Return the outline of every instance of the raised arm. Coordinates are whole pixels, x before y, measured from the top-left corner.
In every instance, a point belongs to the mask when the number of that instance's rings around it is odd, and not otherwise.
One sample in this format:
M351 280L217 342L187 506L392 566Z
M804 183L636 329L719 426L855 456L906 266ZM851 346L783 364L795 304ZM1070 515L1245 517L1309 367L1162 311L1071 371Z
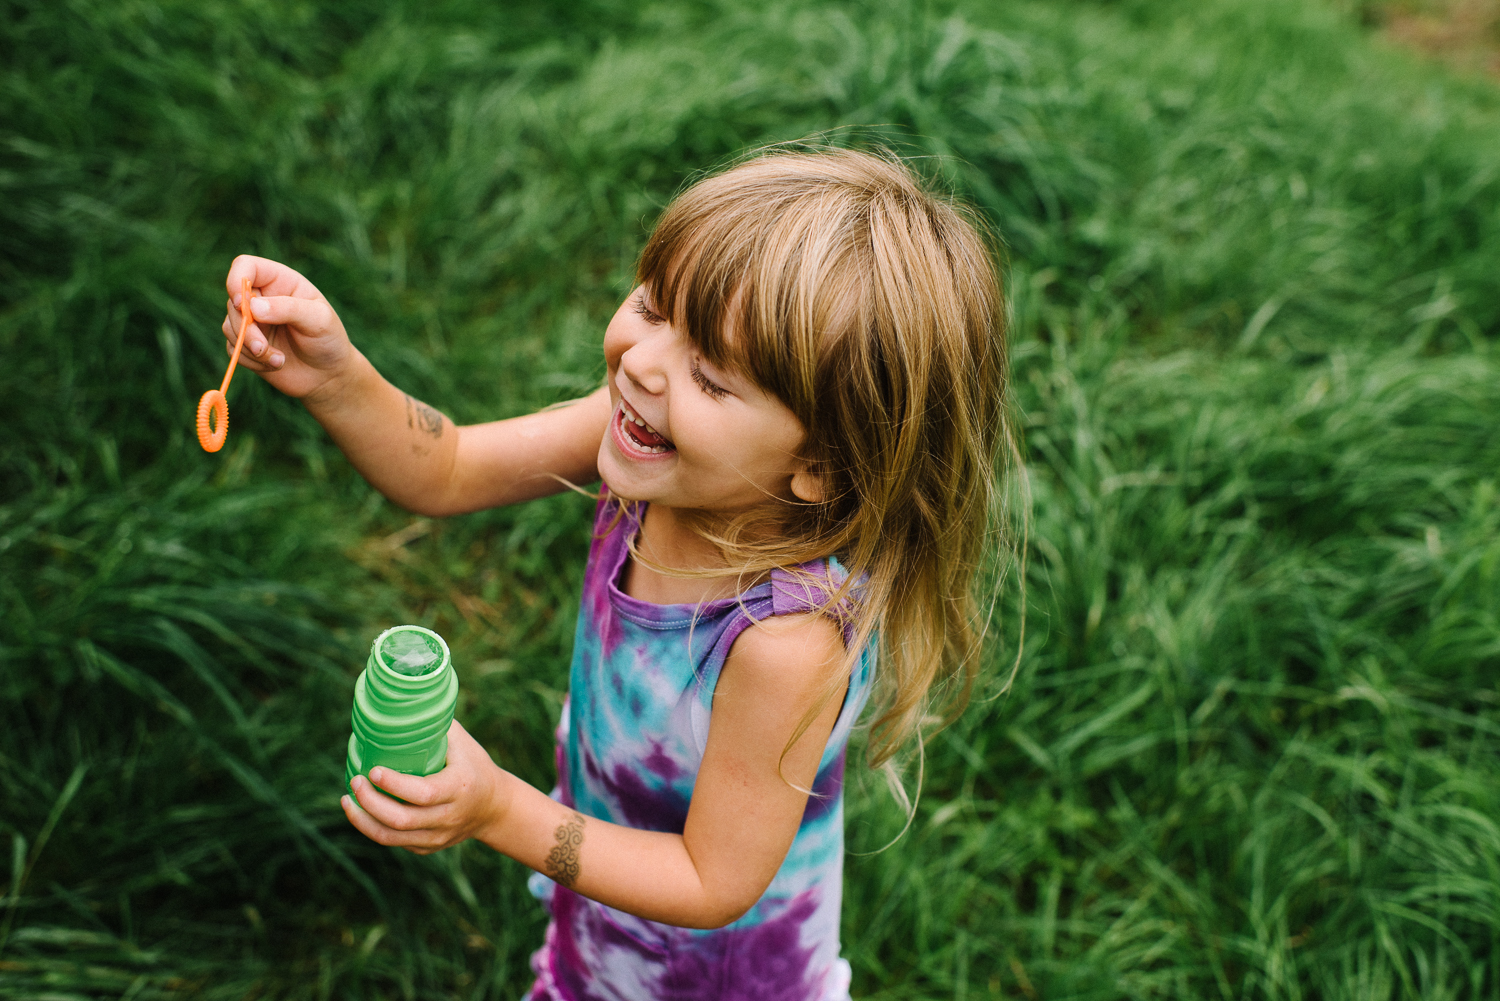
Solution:
M834 677L844 652L839 631L827 618L808 615L769 619L745 631L733 645L716 689L707 746L682 835L639 830L582 816L494 765L481 747L455 722L450 733L448 768L424 779L379 769L372 773L378 785L408 803L388 798L359 776L353 785L363 811L344 798L345 810L353 824L378 843L403 846L424 854L474 837L584 895L643 918L686 927L715 928L735 920L756 903L778 871L799 828L820 759L839 712L847 682ZM806 712L829 693L834 690L816 719L782 758L782 752Z
M607 389L567 405L523 417L457 428L447 417L388 383L351 343L339 317L319 291L300 274L276 262L243 255L234 260L227 279L231 314L237 312L240 282L248 277L258 293L252 300L253 317L241 362L282 392L301 399L359 472L390 500L418 513L439 516L493 507L550 494L563 488L557 477L582 485L597 480L596 455L611 413ZM226 338L232 323L226 317Z

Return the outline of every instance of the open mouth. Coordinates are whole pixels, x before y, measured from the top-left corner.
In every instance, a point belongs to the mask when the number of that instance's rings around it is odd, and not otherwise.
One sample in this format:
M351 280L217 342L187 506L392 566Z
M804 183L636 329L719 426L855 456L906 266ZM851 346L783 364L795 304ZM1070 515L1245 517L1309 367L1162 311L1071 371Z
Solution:
M641 419L625 401L621 400L618 421L622 435L631 443L642 451L655 454L661 454L674 451L675 447L670 441Z

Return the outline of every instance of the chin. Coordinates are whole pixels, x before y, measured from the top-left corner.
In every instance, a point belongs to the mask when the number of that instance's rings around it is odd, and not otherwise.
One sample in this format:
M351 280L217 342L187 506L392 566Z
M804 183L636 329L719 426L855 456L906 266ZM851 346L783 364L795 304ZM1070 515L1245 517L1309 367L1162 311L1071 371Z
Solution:
M635 501L647 499L641 485L631 473L627 465L616 456L607 442L600 454L597 465L601 480L607 486L611 496L626 500Z

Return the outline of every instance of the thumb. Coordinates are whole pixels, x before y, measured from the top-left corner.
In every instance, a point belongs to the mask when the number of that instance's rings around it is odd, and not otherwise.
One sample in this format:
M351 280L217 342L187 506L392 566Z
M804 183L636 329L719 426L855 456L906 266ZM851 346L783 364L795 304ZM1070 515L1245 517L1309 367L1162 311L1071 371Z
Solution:
M292 327L305 336L320 337L337 332L342 328L336 314L326 301L285 296L252 296L250 306L252 315L258 324L269 325L286 325Z
M448 733L451 748L455 742L465 747L479 747L478 743L455 718L451 721Z
M481 744L455 719L450 725L448 736L449 743L448 758L449 764L460 763L463 771L474 774L486 768L495 766L495 762L486 748Z

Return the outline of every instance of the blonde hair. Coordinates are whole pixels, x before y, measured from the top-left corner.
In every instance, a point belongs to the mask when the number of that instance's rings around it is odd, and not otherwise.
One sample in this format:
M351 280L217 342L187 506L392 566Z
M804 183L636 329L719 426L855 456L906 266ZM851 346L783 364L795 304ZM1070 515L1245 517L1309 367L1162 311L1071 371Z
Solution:
M642 253L636 273L656 311L678 326L711 363L744 373L787 406L807 430L801 455L823 479L825 497L817 503L771 503L727 520L696 517L693 524L741 574L759 575L835 554L850 573L826 609L850 629L846 669L873 635L878 644L869 750L871 765L883 765L934 717L950 723L965 707L980 670L980 649L994 596L976 597L977 582L1000 546L996 515L1004 466L1013 452L1006 402L1007 365L1003 303L995 263L980 224L967 209L934 194L893 154L827 148L809 152L772 148L694 184L669 204ZM832 679L828 698L841 688L848 671Z

